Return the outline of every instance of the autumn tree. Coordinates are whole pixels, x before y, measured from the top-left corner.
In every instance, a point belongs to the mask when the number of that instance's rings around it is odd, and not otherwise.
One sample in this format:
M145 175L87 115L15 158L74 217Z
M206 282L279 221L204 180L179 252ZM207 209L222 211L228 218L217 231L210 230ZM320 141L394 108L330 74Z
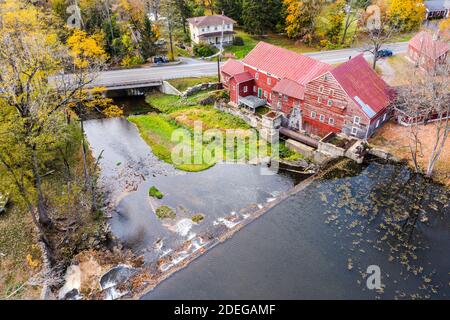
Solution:
M340 34L342 30L345 16L345 0L337 0L337 1L326 6L324 6L317 18L316 27L315 31L318 37L322 39L321 43L327 43L338 44L340 41Z
M7 148L0 149L0 162L12 179L17 189L19 194L27 205L35 223L45 241L45 231L53 225L52 220L47 210L42 185L43 179L46 175L46 156L54 142L61 134L62 110L66 108L75 97L78 91L92 81L92 78L75 76L57 81L49 82L49 78L62 70L68 65L70 58L65 47L59 42L55 33L45 22L45 15L41 15L32 5L28 5L22 2L8 0L0 6L3 14L0 35L0 87L2 91L0 98L0 106L3 110L12 109L16 111L14 115L8 114L11 120L8 125L14 126L15 137L19 149L15 151ZM23 172L24 169L26 174L19 176L17 172Z
M315 34L317 13L321 10L325 2L324 0L283 0L286 16L285 22L287 35L291 38L300 40L311 45Z
M387 11L387 15L393 25L400 31L409 31L414 30L419 28L423 21L425 17L425 13L426 9L423 0L391 0L388 7Z

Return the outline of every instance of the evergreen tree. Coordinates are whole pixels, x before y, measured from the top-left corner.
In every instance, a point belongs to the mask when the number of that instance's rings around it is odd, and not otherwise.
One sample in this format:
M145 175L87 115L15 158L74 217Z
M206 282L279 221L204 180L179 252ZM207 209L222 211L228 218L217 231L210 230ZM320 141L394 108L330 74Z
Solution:
M243 0L242 18L242 22L244 27L246 31L252 34L261 35L265 34L268 31L274 30L277 24L281 18L281 10L282 6L280 0Z
M227 16L232 18L240 24L242 24L242 18L243 0L216 0L215 2L215 6L216 10L218 13L222 13L222 12Z

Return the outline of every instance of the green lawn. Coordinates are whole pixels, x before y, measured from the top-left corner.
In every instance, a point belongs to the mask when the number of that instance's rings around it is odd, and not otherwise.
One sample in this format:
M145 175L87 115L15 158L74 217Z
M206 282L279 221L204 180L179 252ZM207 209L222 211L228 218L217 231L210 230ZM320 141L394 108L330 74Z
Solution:
M197 121L201 121L203 133L207 130L212 129L216 129L222 132L223 136L227 129L243 130L236 133L238 139L246 139L251 132L245 130L251 129L249 125L239 118L224 112L214 109L212 105L202 106L198 102L216 92L203 92L187 99L156 93L147 97L147 102L163 113L150 113L146 115L132 116L127 119L135 124L144 140L150 145L155 155L160 159L173 165L172 154L173 147L178 147L178 143L172 141L172 135L176 129L183 128L192 133ZM205 170L215 164L208 163L202 156L209 143L209 139L204 139L202 147L197 149L193 148L194 143L191 141L190 149L194 151L191 160L200 156L204 163L195 165L187 164L175 165L176 168L185 171L193 172ZM249 150L249 144L247 139L245 142L245 150L239 150L232 154L227 154L225 144L223 154L229 159L237 159L248 158Z
M198 84L209 83L217 82L218 78L215 76L211 77L200 77L184 78L169 80L169 83L177 89L182 92L189 88L194 86Z
M241 29L235 29L236 33L236 37L241 37L244 42L244 46L229 46L225 48L225 53L231 53L235 55L237 59L241 59L245 57L260 41L264 41L272 44L278 46L300 53L317 51L317 49L313 47L308 47L306 44L298 43L294 40L287 38L286 36L272 33L267 36L259 36L251 35L247 33Z

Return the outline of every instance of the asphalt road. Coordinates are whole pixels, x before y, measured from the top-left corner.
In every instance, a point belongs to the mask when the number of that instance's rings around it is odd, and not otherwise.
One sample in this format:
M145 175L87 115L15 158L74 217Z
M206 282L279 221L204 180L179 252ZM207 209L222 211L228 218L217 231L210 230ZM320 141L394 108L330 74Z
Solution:
M151 81L166 80L178 78L191 77L211 76L217 74L217 63L184 58L183 63L179 65L141 68L109 71L103 72L99 75L95 82L95 86L114 86L123 83L128 83L138 81ZM330 64L333 64L347 61L351 55L352 57L361 53L362 49L344 49L340 50L336 50L311 53L306 53L305 55ZM407 41L400 43L395 43L384 46L390 49L396 54L406 52L407 48ZM369 59L372 55L367 52L364 55Z

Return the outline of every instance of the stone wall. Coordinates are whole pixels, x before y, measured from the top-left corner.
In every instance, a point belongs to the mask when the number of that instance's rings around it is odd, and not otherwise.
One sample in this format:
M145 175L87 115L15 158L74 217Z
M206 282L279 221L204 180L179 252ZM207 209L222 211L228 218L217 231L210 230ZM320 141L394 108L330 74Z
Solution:
M181 93L180 92L180 96L183 98L186 98L195 94L202 91L208 90L213 88L217 88L218 84L219 83L206 83L202 84L199 84L189 88L185 91Z

